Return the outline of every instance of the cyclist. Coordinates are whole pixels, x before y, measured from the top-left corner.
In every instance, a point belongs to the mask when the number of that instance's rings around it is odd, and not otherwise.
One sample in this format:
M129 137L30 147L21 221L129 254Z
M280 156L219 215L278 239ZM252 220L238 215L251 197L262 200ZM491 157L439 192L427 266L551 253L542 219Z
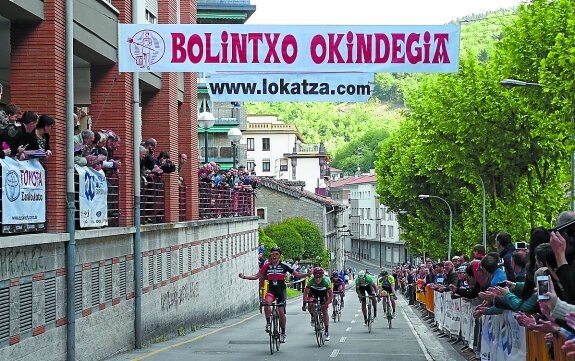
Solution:
M356 282L356 292L360 298L362 305L362 311L364 318L364 324L367 325L367 318L366 299L360 297L365 295L366 293L370 296L372 301L374 313L374 320L377 316L377 300L374 296L378 294L378 289L376 284L373 280L371 276L366 274L366 271L360 270L357 275Z
M246 275L240 272L239 277L243 279L256 280L263 278L268 279L268 291L264 298L266 323L266 332L270 332L271 326L271 304L275 299L279 305L279 320L281 331L280 342L285 342L285 338L286 318L285 314L286 288L286 273L290 273L297 277L306 277L307 275L294 270L288 265L280 261L281 253L281 247L275 246L271 248L270 257L270 261L263 264L259 272L253 275Z
M339 294L341 307L342 309L344 306L345 286L344 282L341 278L337 271L333 271L332 273L331 280L333 287L334 294Z
M380 294L383 299L383 309L385 314L388 310L386 309L387 305L386 298L390 297L393 313L393 318L395 318L395 314L396 308L395 301L396 297L393 291L395 287L395 278L391 275L389 275L387 271L382 271L378 279L378 283L381 287L381 292Z
M308 279L304 292L302 311L306 311L306 301L310 302L316 299L320 299L321 308L323 315L325 330L325 340L330 341L329 330L329 323L328 308L333 299L333 292L330 279L325 275L324 270L320 267L315 267L313 270L313 276ZM313 307L309 306L308 309L312 317L312 325L314 325L313 321L314 311Z

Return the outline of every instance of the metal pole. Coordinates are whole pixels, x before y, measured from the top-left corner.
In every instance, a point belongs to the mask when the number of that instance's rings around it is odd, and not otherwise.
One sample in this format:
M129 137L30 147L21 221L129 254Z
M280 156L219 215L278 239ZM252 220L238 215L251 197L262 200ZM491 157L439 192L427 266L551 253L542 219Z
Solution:
M140 163L140 155L139 146L141 142L142 132L141 133L142 126L140 104L139 72L133 73L133 83L132 87L133 93L133 134L134 190L134 225L135 229L133 242L134 258L134 319L135 347L140 350L143 346L142 317L142 265L143 259L141 239L141 186L140 179L141 175L139 163ZM132 23L138 23L139 1L132 1Z
M483 243L484 249L487 249L486 242L486 195L484 182L481 176L479 176L480 182L481 180L482 190L482 225L483 239Z
M75 251L76 247L75 236L75 205L74 201L75 197L74 176L74 122L72 121L74 113L74 71L73 54L74 50L73 39L74 35L73 30L73 1L67 1L65 6L65 34L66 52L65 56L66 72L66 87L65 91L66 95L66 116L68 120L66 123L66 167L67 171L66 182L67 214L67 228L69 236L66 252L66 326L66 361L75 361L75 294L74 290L75 278Z
M450 215L449 229L448 242L448 260L451 260L451 248L452 240L451 242L452 230L452 220L453 216L452 214L452 210L448 202L444 199L438 196L434 196L430 195L429 197L432 198L436 198L442 200L448 207Z
M379 264L380 270L382 267L382 251L381 234L381 218L380 218L378 223L379 245Z
M204 149L205 151L204 164L207 164L208 162L208 129L204 128Z
M236 146L234 142L231 142L232 148L232 168L235 168L236 164Z

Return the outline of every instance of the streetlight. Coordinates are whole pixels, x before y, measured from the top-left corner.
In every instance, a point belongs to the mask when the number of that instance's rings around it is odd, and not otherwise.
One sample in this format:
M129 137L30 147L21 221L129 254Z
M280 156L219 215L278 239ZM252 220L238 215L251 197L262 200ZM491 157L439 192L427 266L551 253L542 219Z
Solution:
M382 268L382 250L381 231L381 222L382 218L374 218L376 219L371 219L369 220L374 220L378 222L377 225L377 231L379 243L379 267Z
M234 168L236 168L237 156L237 142L238 144L242 137L242 133L240 129L236 128L231 128L228 132L227 134L232 146L232 155L233 159L232 166Z
M448 260L451 260L451 248L452 220L453 216L451 207L450 206L448 202L444 199L438 196L429 195L425 194L421 194L417 197L422 200L430 198L436 198L441 200L448 206L450 215L449 227L448 244Z
M571 170L570 193L570 201L571 211L575 211L575 153L571 152ZM505 79L500 81L500 84L506 88L506 89L510 89L517 86L540 87L542 87L542 85L538 83L534 82L527 82L514 79ZM572 122L575 121L572 117Z
M280 207L280 209L278 209L278 212L280 216L280 221L283 222L283 211Z
M204 163L207 164L208 162L208 129L214 126L216 120L213 114L207 111L206 112L206 108L205 99L203 101L203 109L204 111L199 114L198 119L198 123L201 128L204 129L204 146L205 152Z

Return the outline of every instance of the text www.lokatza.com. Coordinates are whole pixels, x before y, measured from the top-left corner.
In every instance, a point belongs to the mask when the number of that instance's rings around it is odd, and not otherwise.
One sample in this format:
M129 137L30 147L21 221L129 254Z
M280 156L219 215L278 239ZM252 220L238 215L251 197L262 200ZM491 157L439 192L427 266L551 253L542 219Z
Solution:
M371 86L368 84L340 84L332 86L330 83L320 82L310 82L304 79L300 82L288 82L281 78L279 82L271 81L264 78L261 83L253 82L227 82L209 83L212 94L251 94L264 95L268 94L275 95L366 95L371 96Z

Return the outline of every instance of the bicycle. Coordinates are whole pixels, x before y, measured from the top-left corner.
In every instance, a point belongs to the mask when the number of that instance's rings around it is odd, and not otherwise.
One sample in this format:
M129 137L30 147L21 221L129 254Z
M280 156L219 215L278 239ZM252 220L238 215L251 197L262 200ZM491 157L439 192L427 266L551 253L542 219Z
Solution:
M315 334L318 347L320 347L325 344L324 333L325 328L324 323L323 313L321 309L320 299L316 298L311 301L305 301L306 304L312 303L314 308L314 313L313 317Z
M278 304L275 300L271 305L272 309L270 324L271 326L268 332L269 336L269 340L270 352L273 356L275 348L276 353L280 349L281 337L279 323L279 307L285 305L285 303ZM264 304L260 304L260 307L267 306Z
M386 312L386 317L388 321L388 326L391 330L392 326L392 321L393 317L392 310L391 298L390 300L391 295L390 294L384 295L383 296L385 299L384 308Z
M371 300L367 300L369 297L370 299L375 297L376 296L359 296L361 301L362 300L366 300L367 314L367 321L368 333L371 333L372 329L372 325L374 321L374 319L372 316L372 305Z
M333 309L332 318L334 322L334 323L340 321L341 319L341 302L340 304L341 297L339 292L334 292L334 297L332 302L333 304Z

